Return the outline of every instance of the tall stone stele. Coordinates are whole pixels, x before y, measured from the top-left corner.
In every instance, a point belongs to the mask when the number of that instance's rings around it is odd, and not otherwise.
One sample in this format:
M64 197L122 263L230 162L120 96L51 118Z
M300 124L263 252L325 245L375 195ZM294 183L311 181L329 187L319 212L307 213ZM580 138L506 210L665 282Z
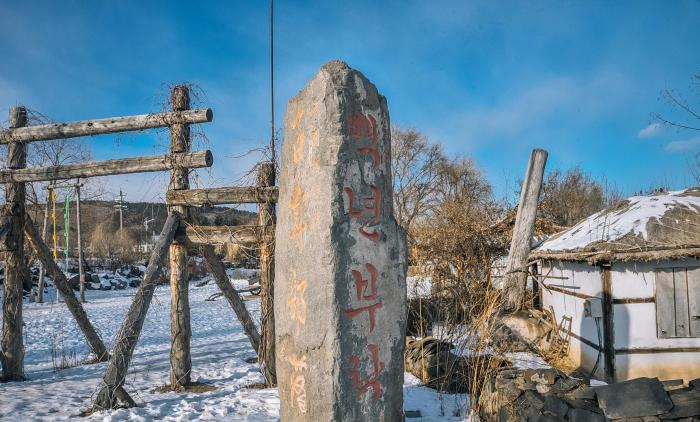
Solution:
M393 218L390 126L386 100L362 74L337 60L326 64L298 95L289 101L285 116L276 237L275 311L277 351L277 369L282 422L325 421L343 422L375 421L398 422L402 420L402 397L407 262L405 236Z

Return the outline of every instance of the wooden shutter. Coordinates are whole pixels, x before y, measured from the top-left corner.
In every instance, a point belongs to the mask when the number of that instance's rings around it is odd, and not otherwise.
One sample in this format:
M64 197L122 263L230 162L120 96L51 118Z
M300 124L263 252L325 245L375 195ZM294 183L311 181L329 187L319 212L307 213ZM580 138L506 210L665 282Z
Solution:
M673 269L667 268L656 270L655 284L656 292L657 338L669 338L675 336L675 310L674 287L674 282Z
M689 330L690 326L689 309L688 293L687 272L686 268L675 268L673 276L674 286L675 310L675 337L689 337L690 333Z
M693 268L688 268L687 271L688 298L689 306L690 328L690 336L695 337L700 337L700 267Z

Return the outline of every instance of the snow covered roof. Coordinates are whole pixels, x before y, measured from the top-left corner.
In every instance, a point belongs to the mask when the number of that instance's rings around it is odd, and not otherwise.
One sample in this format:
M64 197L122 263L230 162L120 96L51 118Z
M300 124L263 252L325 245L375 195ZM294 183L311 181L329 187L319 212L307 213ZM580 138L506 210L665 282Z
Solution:
M570 228L555 235L540 245L531 256L536 259L552 259L598 261L609 260L643 260L673 258L688 256L700 256L700 188L689 189L644 196L633 196L617 205L594 214Z

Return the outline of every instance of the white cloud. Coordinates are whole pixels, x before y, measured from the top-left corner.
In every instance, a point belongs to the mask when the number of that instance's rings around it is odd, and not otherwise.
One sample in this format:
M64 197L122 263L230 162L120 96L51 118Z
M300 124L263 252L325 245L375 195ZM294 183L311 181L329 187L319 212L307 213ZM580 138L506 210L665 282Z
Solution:
M700 135L686 140L672 141L666 145L665 150L669 152L676 152L680 153L683 152L688 152L696 149L700 149Z
M651 138L657 136L661 133L662 129L661 124L657 123L652 123L647 126L638 132L638 138L643 139Z
M489 139L516 136L540 130L546 126L559 124L564 119L576 121L597 119L602 115L613 114L629 95L630 85L624 75L614 72L603 71L587 76L574 75L549 79L502 99L491 106L485 107L475 104L456 113L448 119L449 132L461 133L463 137L472 143L487 142Z

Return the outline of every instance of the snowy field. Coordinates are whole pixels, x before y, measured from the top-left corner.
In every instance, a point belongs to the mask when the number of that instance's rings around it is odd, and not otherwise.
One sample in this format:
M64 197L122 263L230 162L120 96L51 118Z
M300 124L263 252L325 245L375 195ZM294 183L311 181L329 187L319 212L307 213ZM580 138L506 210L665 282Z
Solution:
M279 399L277 390L248 388L252 384L261 382L262 378L255 365L245 361L255 354L227 302L222 297L213 302L204 300L219 290L212 284L197 288L191 283L190 298L193 337L192 344L193 381L214 385L215 390L204 393L159 393L155 389L169 382L169 316L170 300L168 286L159 287L150 308L141 338L136 349L125 387L140 406L136 408L97 413L84 419L77 415L88 406L105 369L105 363L78 366L55 371L51 353L58 356L53 361L60 361L62 355L82 360L87 357L88 350L81 333L63 304L57 302L51 293L46 304L24 304L25 332L25 371L29 381L0 384L0 420L23 421L58 421L71 420L94 421L183 421L206 420L229 421L279 421ZM412 375L406 373L404 386L405 410L420 410L422 417L406 419L410 421L465 421L466 396L439 394L425 387ZM113 291L88 291L86 309L91 320L109 347L128 309L135 289ZM248 306L255 319L259 317L258 301L247 301ZM247 280L236 280L237 287L248 286Z

